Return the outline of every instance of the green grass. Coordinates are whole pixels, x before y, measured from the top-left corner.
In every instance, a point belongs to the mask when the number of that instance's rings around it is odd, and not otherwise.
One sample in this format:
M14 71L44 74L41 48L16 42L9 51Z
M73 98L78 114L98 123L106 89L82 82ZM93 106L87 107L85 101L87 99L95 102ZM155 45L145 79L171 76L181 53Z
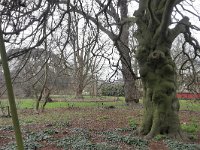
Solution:
M50 108L75 107L99 107L116 106L120 106L120 107L124 105L125 104L124 97L119 97L120 100L119 101L111 102L87 102L89 101L83 102L85 101L77 102L66 102L60 101L62 102L57 102L47 103L46 108ZM200 111L200 101L190 100L180 100L180 110L187 110L196 111ZM18 109L35 108L35 104L36 100L32 99L18 99L17 98L16 103ZM1 105L4 106L8 106L8 100L4 99L2 100L1 101ZM58 98L62 97L62 95L52 95L53 99L57 97ZM88 96L83 97L86 99L91 99L92 101L92 97ZM74 96L67 96L72 98ZM142 103L142 100L140 100L140 103ZM115 98L113 97L107 97L110 98ZM63 97L65 96L67 95L63 95ZM105 96L104 98L106 98ZM41 104L42 106L42 103Z
M35 105L35 100L31 99L16 99L16 104L17 108L33 108ZM8 106L9 104L8 100L6 99L2 99L1 101L0 99L1 105L0 106Z
M124 106L125 104L125 102L124 101L108 102L86 102L88 101L84 102L85 101L78 102L80 101L74 102L66 102L60 101L62 102L54 102L46 103L48 104L44 107L47 108L54 108L71 107L99 107L116 106ZM18 109L26 109L35 108L36 102L36 100L32 99L21 99L19 100L20 99L16 100L16 104ZM7 100L2 100L2 104L3 106L7 106L9 105ZM42 102L39 104L41 105L44 103Z
M190 133L198 133L196 132L200 131L200 128L198 124L196 123L191 123L189 124L181 124L181 127L183 131Z
M114 106L120 106L121 104L121 106L125 103L121 101L117 102L57 102L47 103L46 108L54 108L69 107L99 107Z
M73 99L76 97L73 95L51 95L51 98L54 99ZM88 95L84 95L83 98L86 99L94 99L92 98L97 99L95 98L104 99L113 99L117 97L112 96L101 96L97 97L93 96L95 97ZM121 100L123 101L126 99L123 97L118 97L120 101Z
M159 134L155 136L154 139L154 140L159 141L160 141L167 138L167 136L165 135Z
M43 124L50 123L48 124L56 123L54 124L62 123L66 123L67 125L69 118L69 116L78 115L80 114L75 114L71 115L73 114L62 113L54 111L50 112L52 113L35 114L34 113L30 115L21 115L19 116L20 122L21 125L34 124Z
M180 100L180 110L187 110L196 111L200 111L200 100L195 100L197 101L193 100Z
M131 116L128 120L128 123L130 127L134 130L136 129L138 124L137 125L137 121L132 117Z
M70 99L74 98L74 95L51 95L51 98L56 99L54 98L59 98Z

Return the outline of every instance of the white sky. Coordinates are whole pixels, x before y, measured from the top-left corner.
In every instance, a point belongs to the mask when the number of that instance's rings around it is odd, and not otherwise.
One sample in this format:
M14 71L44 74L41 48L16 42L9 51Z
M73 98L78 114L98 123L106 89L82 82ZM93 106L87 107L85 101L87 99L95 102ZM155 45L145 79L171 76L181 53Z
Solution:
M132 1L131 0L131 5L129 5L129 16L132 16L134 12L138 7L138 4ZM190 21L196 25L199 26L200 22L197 17L194 17L190 14L189 14L186 12L182 10L180 10L184 13L183 14L190 16ZM192 3L194 3L194 6L197 11L198 11L198 15L200 16L199 11L200 13L200 0L196 0ZM200 41L200 34L198 32L194 31L193 32L194 36ZM109 66L108 63L105 67L104 72L106 75L109 71L109 73L111 72L108 67ZM184 7L185 5L188 10L192 10L193 8L187 4L185 1L184 3ZM113 62L117 61L119 57L117 57L119 56L115 54L113 57ZM190 0L185 0L188 2L190 2ZM180 18L178 15L177 18ZM29 34L29 32L26 33ZM106 35L105 38L107 37ZM180 8L179 6L178 8ZM24 44L26 44L25 42ZM121 75L120 76L121 78Z

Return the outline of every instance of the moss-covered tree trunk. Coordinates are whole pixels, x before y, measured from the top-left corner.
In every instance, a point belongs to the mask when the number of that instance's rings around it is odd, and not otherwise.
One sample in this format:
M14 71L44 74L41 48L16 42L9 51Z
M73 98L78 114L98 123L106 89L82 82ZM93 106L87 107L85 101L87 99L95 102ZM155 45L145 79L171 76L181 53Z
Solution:
M144 116L141 130L140 132L145 135L149 138L151 138L157 134L169 134L180 135L180 124L178 114L179 107L179 103L176 97L176 68L174 63L170 55L169 47L164 43L156 47L155 50L151 49L146 45L140 47L138 51L137 57L138 59L143 86L144 91L143 95L144 109Z
M148 1L141 0L139 3L139 9L134 13L137 26L138 27L136 35L139 45L137 52L137 58L139 65L140 70L140 74L143 85L144 116L143 121L140 132L150 138L154 137L157 134L169 134L175 136L180 136L180 123L178 115L179 107L179 102L176 97L176 91L177 87L176 82L176 67L171 57L170 50L172 43L177 36L182 32L184 32L189 21L188 18L185 18L178 23L173 29L170 29L169 26L171 22L171 16L174 6L181 1L169 0L165 1L163 0L159 1L155 0Z

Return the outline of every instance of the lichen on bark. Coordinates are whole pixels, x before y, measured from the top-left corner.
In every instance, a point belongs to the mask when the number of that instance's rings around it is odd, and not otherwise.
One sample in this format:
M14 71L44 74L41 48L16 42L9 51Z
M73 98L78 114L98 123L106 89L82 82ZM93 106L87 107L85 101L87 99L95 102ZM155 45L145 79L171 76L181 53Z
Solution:
M180 123L178 115L179 107L179 102L176 97L176 91L177 87L176 82L176 66L171 57L171 51L170 51L172 43L178 35L186 30L189 23L189 19L185 17L172 29L169 28L171 21L171 16L173 9L178 2L176 1L168 1L146 0L148 1L140 0L139 3L139 8L134 14L137 26L137 32L135 33L137 40L139 44L136 55L139 64L140 74L143 86L143 98L144 110L143 121L140 129L140 133L144 135L148 138L152 138L157 134L167 134L172 135L176 137L181 135Z
M141 54L138 48L138 54L139 54L137 58L139 63L141 77L144 88L144 93L143 98L145 110L144 108L144 116L142 126L140 132L150 138L158 134L167 134L171 133L175 131L178 133L180 129L180 125L178 116L177 112L178 108L178 102L176 98L176 72L175 65L172 59L169 54L165 54L166 49L154 50L146 50L146 52L149 52L148 55L144 53L144 49L141 49ZM146 62L143 61L146 60Z

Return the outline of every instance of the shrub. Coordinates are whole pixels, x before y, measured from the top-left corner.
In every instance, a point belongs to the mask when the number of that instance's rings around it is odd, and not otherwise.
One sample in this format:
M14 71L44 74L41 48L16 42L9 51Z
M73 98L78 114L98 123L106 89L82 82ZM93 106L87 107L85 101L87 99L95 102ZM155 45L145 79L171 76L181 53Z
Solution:
M136 122L133 118L129 118L128 122L130 127L134 130L137 128L137 123Z
M183 130L189 133L195 133L199 131L198 125L195 123L191 123L193 124L182 124L181 127Z
M124 96L124 85L122 84L104 84L106 85L102 86L101 90L101 94L104 96Z

